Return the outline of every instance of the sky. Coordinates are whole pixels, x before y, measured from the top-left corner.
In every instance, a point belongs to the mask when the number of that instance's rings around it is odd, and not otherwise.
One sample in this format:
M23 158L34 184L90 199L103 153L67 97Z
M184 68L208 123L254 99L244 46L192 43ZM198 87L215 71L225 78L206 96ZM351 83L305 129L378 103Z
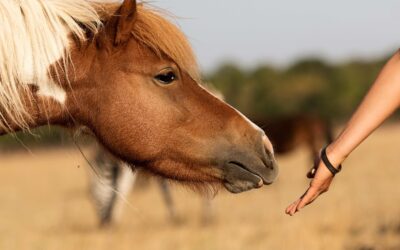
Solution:
M337 0L333 1L319 0L240 0L151 0L152 5L166 9L178 17L176 21L190 39L203 70L208 71L212 70L220 64L227 61L233 61L245 67L251 67L263 63L281 66L286 66L298 59L309 56L318 57L333 62L347 61L352 58L371 59L393 53L400 45L400 0Z

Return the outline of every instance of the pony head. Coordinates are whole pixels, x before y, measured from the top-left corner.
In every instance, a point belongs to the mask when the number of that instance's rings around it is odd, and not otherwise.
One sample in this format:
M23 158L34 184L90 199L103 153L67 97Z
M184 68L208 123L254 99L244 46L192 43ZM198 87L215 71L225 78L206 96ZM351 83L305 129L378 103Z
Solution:
M59 99L41 94L39 89L33 93L33 103L40 106L37 110L39 119L34 119L34 125L46 122L68 126L76 124L87 126L110 152L132 166L139 166L157 175L199 187L224 185L229 191L236 193L260 187L273 182L277 175L277 167L274 159L272 146L264 132L236 110L216 97L201 86L200 76L195 58L187 40L180 30L158 12L132 0L126 0L121 4L95 6L103 24L96 32L84 25L80 25L87 38L85 41L73 35L68 36L71 43L68 53L68 59L72 63L62 63L65 57L51 66L50 74L63 98ZM46 111L48 116L41 115L41 103Z

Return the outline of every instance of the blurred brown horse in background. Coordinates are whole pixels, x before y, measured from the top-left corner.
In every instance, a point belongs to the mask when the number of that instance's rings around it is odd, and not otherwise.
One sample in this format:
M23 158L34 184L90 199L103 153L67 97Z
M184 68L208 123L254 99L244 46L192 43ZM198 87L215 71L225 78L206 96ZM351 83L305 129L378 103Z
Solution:
M155 11L133 0L117 1L113 3L103 3L81 0L24 1L2 0L0 4L0 12L7 14L0 16L0 72L0 135L44 125L59 125L70 128L87 127L103 146L114 156L132 166L140 167L153 174L186 184L200 190L214 190L222 186L235 194L272 183L277 175L277 167L274 159L272 146L264 132L239 112L214 96L202 87L195 58L187 39L178 28Z
M283 155L289 153L302 146L306 146L313 163L319 159L319 150L325 145L329 144L333 139L333 131L330 121L317 115L303 113L290 116L273 119L254 119L253 121L263 129L268 134L271 141L274 146L274 151L276 155Z

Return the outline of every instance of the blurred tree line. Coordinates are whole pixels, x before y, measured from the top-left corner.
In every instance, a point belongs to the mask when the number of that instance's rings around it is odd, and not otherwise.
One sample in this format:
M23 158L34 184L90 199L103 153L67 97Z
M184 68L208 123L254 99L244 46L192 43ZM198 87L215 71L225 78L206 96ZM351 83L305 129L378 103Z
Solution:
M206 81L210 83L224 95L226 101L251 118L256 119L274 119L301 113L307 113L321 116L324 118L339 122L347 118L352 113L375 79L387 58L370 61L354 61L338 64L330 64L316 58L309 58L298 61L285 69L281 69L267 65L262 65L252 69L244 69L232 63L223 64L215 71L205 76ZM73 144L72 135L57 127L45 127L33 131L33 135L29 134L18 133L17 137L11 136L0 137L0 150L22 149L25 147L67 145Z
M226 101L251 118L265 118L269 119L301 113L312 113L331 120L340 121L346 119L352 113L375 79L387 58L373 61L353 61L340 64L329 64L319 59L309 58L297 62L285 69L280 69L267 65L262 65L252 69L244 69L232 63L226 63L205 78L224 94Z
M28 132L20 132L3 136L0 136L0 152L6 152L20 150L28 150L32 148L43 147L61 147L73 145L74 141L73 134L71 131L55 126L43 126L43 127L35 129Z

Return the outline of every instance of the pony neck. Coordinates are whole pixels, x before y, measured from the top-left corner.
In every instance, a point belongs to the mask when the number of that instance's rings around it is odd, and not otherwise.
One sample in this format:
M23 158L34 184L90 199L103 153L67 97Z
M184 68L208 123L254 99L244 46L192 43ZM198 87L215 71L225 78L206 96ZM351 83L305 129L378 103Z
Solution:
M38 95L36 87L31 87L28 91L24 91L21 95L26 111L24 115L25 124L23 128L18 124L11 118L7 114L0 118L5 120L5 124L7 124L8 128L0 127L0 136L6 134L23 130L31 129L42 126L47 124L60 125L66 125L70 118L69 112L64 105L51 98Z

